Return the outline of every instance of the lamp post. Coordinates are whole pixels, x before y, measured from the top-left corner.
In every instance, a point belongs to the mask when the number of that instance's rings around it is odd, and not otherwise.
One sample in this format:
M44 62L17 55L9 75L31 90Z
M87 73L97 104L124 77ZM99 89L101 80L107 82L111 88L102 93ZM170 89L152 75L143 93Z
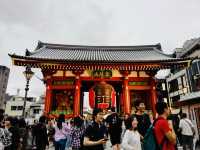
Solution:
M23 108L22 116L25 117L25 110L27 98L27 94L29 89L29 82L32 77L34 74L35 73L31 71L31 66L29 65L27 65L25 71L23 73L26 79L26 83L25 94Z

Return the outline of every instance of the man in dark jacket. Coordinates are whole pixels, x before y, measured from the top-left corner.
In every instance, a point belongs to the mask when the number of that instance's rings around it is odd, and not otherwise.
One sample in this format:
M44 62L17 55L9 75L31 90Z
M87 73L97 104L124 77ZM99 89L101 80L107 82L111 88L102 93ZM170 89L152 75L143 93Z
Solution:
M35 135L36 141L35 139L37 150L44 150L47 148L45 147L49 145L48 140L47 130L46 126L45 122L46 124L46 118L45 116L41 116L39 119L39 123L35 126Z

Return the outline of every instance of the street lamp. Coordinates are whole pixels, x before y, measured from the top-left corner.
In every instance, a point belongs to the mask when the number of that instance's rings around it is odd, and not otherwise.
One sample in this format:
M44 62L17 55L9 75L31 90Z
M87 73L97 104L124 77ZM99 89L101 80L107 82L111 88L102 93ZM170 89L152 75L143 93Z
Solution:
M23 108L22 116L25 117L25 110L27 98L27 94L29 89L29 82L32 77L34 74L35 73L31 71L31 67L32 66L28 65L27 64L26 69L23 73L26 79L26 83L25 94Z

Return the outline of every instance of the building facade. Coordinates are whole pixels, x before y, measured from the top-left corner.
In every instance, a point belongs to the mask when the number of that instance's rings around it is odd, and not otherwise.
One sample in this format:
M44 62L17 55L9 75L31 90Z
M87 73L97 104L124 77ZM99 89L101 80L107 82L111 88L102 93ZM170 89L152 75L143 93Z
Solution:
M184 43L183 48L179 48L175 50L177 58L191 58L191 60L190 64L187 68L183 69L173 69L171 75L166 79L167 81L169 97L170 102L173 107L180 108L182 112L183 112L187 113L189 117L197 127L197 130L199 134L200 132L200 59L198 59L200 56L200 38L196 38L198 39L193 39L189 40Z
M9 75L10 69L5 66L1 66L0 64L0 109L5 109L5 97L7 86Z
M29 118L33 118L39 120L39 118L42 114L43 116L44 108L44 102L45 98L44 95L42 95L38 98L40 99L34 103L31 104L29 109L28 114Z
M17 96L12 96L10 100L8 101L7 101L5 109L5 115L12 116L22 116L23 107L24 101L24 97L16 95ZM26 117L28 117L30 113L29 114L30 110L30 106L34 104L36 102L36 98L32 97L28 97L27 99L25 111L26 115Z
M39 42L34 52L26 51L26 56L21 56L13 54L9 54L13 61L14 65L22 66L26 66L28 65L34 68L41 68L46 86L45 109L45 114L49 117L56 117L61 113L66 115L66 117L73 117L83 113L83 98L84 92L89 92L89 103L92 108L101 108L110 109L111 107L115 107L117 111L123 114L128 113L135 109L134 104L135 101L144 102L147 109L151 111L155 114L155 104L157 101L157 96L155 74L161 69L169 69L173 67L181 69L186 67L191 60L187 58L173 58L163 53L160 44L154 45L130 46L93 46L69 45L45 43Z

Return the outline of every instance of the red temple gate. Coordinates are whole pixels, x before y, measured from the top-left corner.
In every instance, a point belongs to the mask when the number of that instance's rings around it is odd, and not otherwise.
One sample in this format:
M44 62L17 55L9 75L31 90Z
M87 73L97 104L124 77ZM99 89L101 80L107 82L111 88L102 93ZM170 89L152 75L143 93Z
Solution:
M182 68L187 66L189 62L189 58L173 58L162 53L161 46L159 45L129 46L89 46L67 45L45 43L39 42L37 47L34 53L27 51L26 56L10 55L15 65L22 66L29 65L34 68L41 68L46 85L46 90L45 109L44 113L50 117L56 117L61 113L65 114L68 117L76 116L82 113L83 97L83 92L89 92L90 105L93 109L95 107L106 108L117 107L119 112L124 113L130 113L134 108L134 100L143 101L147 106L155 115L155 108L154 106L157 101L155 75L159 69L167 69L173 67Z

